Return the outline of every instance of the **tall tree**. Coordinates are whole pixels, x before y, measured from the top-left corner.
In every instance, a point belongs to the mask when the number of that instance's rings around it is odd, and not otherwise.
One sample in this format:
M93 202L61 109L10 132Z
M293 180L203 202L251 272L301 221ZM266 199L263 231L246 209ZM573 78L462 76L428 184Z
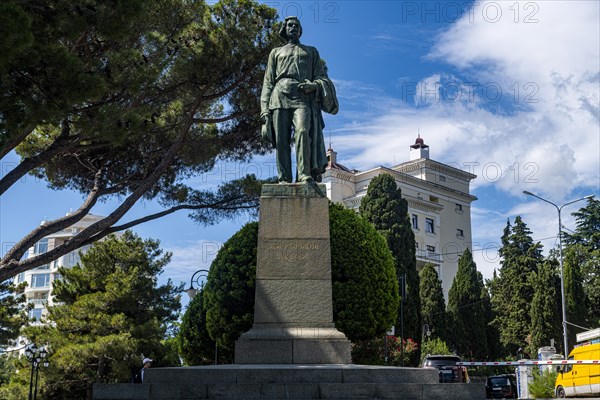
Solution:
M448 322L446 312L446 307L441 280L440 280L433 264L426 263L420 273L420 291L421 311L423 326L427 325L431 333L429 337L424 336L422 340L433 340L437 338L446 343L448 339Z
M600 228L600 200L589 198L586 206L573 213L577 222L574 233L563 232L567 244L565 252L565 286L569 311L569 318L575 324L594 327L600 325L600 277ZM587 308L585 324L581 324L581 308L584 303ZM585 296L585 302L581 301L581 290L582 288ZM573 337L576 329L569 327L571 333L569 337ZM581 289L578 285L581 281Z
M483 281L481 275L478 271L469 249L467 248L460 257L458 263L458 269L449 292L448 305L448 314L452 331L450 341L458 353L470 359L485 359L488 355L488 349L485 313L482 296L484 289Z
M63 279L55 283L53 292L59 304L49 308L48 324L40 327L30 327L25 332L30 339L38 343L48 343L50 367L45 372L46 381L42 388L45 397L55 399L91 399L92 384L96 382L113 383L130 381L132 368L140 368L142 355L153 358L156 365L165 365L170 358L164 343L168 326L177 320L179 307L179 290L169 282L161 286L157 286L157 277L170 260L170 254L162 254L158 241L142 239L127 230L121 237L110 236L104 241L97 243L81 256L81 263L71 268L59 270Z
M485 282L485 286L482 291L482 304L484 312L484 319L486 323L486 333L488 348L487 360L497 360L503 354L500 342L499 332L497 328L493 323L495 317L492 306L491 295L491 281L489 280ZM494 274L492 281L496 278L496 273L494 270ZM482 280L483 282L483 277L479 274Z
M498 250L501 258L499 274L491 284L492 298L492 305L495 316L493 323L500 332L500 341L508 355L515 355L518 348L524 348L531 342L531 307L534 291L532 277L536 275L539 267L543 262L543 257L541 251L542 247L540 243L534 243L529 229L518 215L512 226L508 220L501 239L502 247Z
M420 338L422 333L420 296L419 295L419 278L416 266L415 238L408 212L408 202L402 198L401 190L397 185L393 177L388 174L382 174L373 178L370 182L367 192L360 205L360 214L370 222L385 238L395 260L397 276L406 276L405 295L403 301L403 321L400 320L400 313L399 311L396 327L400 327L403 322L405 338Z
M252 180L242 179L217 191L200 190L186 185L185 178L212 169L216 158L242 160L265 149L259 138L259 95L264 67L275 38L272 25L276 10L249 0L225 0L209 5L202 1L173 0L89 1L38 0L34 1L6 0L2 4L0 25L4 34L0 49L8 48L0 63L0 158L16 148L22 162L0 179L0 196L28 172L45 179L53 189L71 189L84 193L85 200L77 211L33 229L0 259L0 281L48 262L114 232L183 209L191 209L193 218L202 223L210 223L219 218L235 216L240 210L257 207L256 186ZM22 260L24 252L42 237L59 231L82 219L98 201L118 195L123 199L106 217L45 254ZM165 210L130 222L121 221L128 210L141 198L158 200Z
M583 207L572 214L576 220L576 228L574 233L563 232L563 236L565 237L567 244L581 244L591 251L594 250L600 250L600 199L589 198L585 207Z
M584 275L584 270L586 263L592 255L584 245L576 243L568 246L564 251L564 262L563 266L565 297L567 316L567 321L573 325L567 325L569 350L576 344L576 334L582 331L582 327L588 326L588 311L591 305L584 289L585 278ZM557 251L553 251L555 256ZM560 291L556 293L560 296Z
M556 260L551 258L540 264L537 273L532 276L534 291L531 307L531 344L528 346L529 354L537 354L538 348L550 345L551 339L555 339L555 343L561 343L562 333L562 325L560 283L560 279L558 273L558 264Z

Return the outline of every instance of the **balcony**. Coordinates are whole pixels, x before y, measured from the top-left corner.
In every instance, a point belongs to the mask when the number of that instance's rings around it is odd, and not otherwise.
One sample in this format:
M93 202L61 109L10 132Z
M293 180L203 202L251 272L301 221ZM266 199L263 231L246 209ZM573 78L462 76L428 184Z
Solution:
M421 261L434 263L435 264L440 264L441 262L441 255L438 253L423 249L416 249L416 258Z

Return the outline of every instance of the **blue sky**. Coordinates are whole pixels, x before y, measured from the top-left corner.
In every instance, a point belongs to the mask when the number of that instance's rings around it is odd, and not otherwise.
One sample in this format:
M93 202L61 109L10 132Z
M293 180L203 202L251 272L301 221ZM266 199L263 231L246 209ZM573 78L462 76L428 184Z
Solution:
M337 116L326 116L326 132L338 154L338 161L351 168L362 170L380 165L389 166L408 160L409 147L419 132L429 146L431 158L476 174L470 190L479 198L472 207L473 248L479 270L489 279L498 264L496 248L506 221L520 214L547 251L557 243L557 213L551 206L521 193L526 189L559 204L590 194L600 195L600 1L570 1L407 1L276 1L264 2L278 9L280 16L299 15L303 26L302 42L317 47L338 89L341 110ZM182 212L135 228L141 236L159 239L165 250L173 252L173 260L162 275L177 282L188 281L195 269L208 268L220 244L248 221L248 217L210 227L197 226ZM3 251L46 218L50 220L79 207L83 197L79 193L49 191L44 183L28 177L11 188L0 200L0 239ZM198 186L222 182L253 172L264 178L274 175L273 156L265 156L244 164L219 161L214 171L191 179ZM140 203L124 218L128 220L159 209L155 203ZM567 228L575 228L570 213L584 202L564 208L563 223ZM2 160L0 173L5 174L18 160L13 153ZM105 215L116 200L95 206L93 213Z

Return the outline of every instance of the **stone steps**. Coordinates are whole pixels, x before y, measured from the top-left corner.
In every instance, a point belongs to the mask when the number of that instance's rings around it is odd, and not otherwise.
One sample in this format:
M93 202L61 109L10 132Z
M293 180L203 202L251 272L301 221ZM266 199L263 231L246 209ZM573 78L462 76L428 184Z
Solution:
M226 365L222 366L187 367L181 368L156 368L146 371L146 382L142 384L95 384L93 398L97 400L155 400L228 399L232 400L275 399L293 399L297 400L320 399L391 399L414 400L445 400L450 399L481 400L485 399L485 387L481 384L439 384L437 371L428 369L345 365Z

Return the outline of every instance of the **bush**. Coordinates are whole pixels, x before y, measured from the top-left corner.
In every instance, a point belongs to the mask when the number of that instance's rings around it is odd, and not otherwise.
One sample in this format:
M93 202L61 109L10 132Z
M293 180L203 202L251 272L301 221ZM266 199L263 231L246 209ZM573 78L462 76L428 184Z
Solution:
M554 397L554 390L557 372L553 370L549 370L545 369L541 374L538 368L533 367L533 380L529 384L529 394L535 398L550 398Z

